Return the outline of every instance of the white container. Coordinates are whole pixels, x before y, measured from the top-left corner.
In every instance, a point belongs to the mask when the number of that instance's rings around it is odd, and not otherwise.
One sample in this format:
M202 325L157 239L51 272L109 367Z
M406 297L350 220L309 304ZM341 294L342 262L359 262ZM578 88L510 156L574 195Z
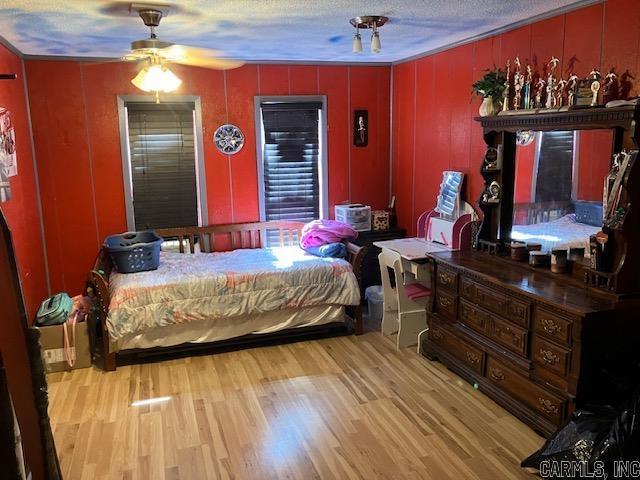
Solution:
M349 204L345 205L335 205L335 219L349 225L357 231L371 231L371 207L360 204Z
M368 302L368 311L369 319L376 321L381 321L383 316L383 309L384 305L383 296L383 287L379 285L374 285L366 288L365 293L365 298Z

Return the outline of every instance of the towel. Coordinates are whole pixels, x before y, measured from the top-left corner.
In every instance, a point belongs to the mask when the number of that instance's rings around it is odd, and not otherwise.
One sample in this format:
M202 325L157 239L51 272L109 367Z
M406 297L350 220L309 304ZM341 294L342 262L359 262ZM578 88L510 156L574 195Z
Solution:
M303 249L310 247L320 246L338 242L354 240L358 236L358 232L349 225L345 223L333 220L316 220L306 224L302 229L300 244Z
M345 244L338 242L334 242L336 243L332 243L320 246L312 246L304 248L305 251L313 255L320 257L345 258L347 253Z

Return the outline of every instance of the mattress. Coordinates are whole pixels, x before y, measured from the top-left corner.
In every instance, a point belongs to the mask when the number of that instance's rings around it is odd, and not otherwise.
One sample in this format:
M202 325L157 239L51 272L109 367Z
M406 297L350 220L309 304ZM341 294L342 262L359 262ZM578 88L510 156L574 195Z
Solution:
M154 328L172 325L256 315L285 310L325 305L357 305L361 301L358 284L350 264L344 260L311 256L297 246L266 249L248 249L214 253L184 254L172 252L161 252L159 268L154 271L129 274L111 273L109 284L111 298L107 325L111 340L116 342L128 335L139 333Z
M112 342L111 351L116 351L132 349L144 349L158 347L169 347L189 343L206 343L230 339L252 334L258 335L280 331L286 329L318 326L333 322L345 322L345 316L344 307L333 305L318 306L293 309L289 309L258 314L212 319L160 327L153 327L143 331L125 335L116 342Z
M575 214L568 214L556 220L548 222L526 225L513 225L511 233L512 240L535 243L541 243L543 251L549 251L554 248L561 249L565 249L581 247L585 247L585 256L589 256L589 236L601 230L601 227L581 223L576 221Z

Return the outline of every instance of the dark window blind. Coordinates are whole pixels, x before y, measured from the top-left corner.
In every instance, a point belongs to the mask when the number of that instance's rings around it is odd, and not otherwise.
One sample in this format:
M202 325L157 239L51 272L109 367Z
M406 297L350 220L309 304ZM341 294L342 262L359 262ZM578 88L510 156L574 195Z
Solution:
M536 202L571 201L572 197L573 177L574 131L553 131L541 133L536 184Z
M319 113L322 108L321 102L289 102L261 104L264 138L263 164L264 180L264 207L266 220L293 220L306 222L320 218L320 192L319 169L320 156L319 133Z
M131 173L133 193L133 202L136 230L198 225L198 215L194 126L194 103L127 103Z

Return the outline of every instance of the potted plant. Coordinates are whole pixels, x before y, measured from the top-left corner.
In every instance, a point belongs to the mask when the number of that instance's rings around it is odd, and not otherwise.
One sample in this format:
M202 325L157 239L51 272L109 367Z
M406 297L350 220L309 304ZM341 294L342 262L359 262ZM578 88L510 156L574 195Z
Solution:
M494 68L485 70L484 76L472 85L472 89L475 94L483 97L483 101L479 109L480 116L489 116L495 114L496 110L496 104L500 103L505 89L506 79L505 72L494 65Z

